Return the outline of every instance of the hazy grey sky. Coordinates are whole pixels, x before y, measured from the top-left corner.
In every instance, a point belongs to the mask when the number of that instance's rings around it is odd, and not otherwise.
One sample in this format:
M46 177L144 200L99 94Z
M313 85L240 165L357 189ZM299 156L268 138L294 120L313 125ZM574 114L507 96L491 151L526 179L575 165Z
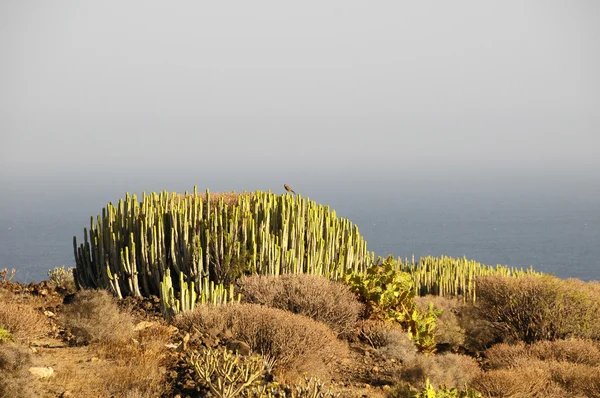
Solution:
M177 178L191 181L185 187L204 181L237 190L259 188L317 180L379 178L402 182L406 178L453 178L463 175L535 175L600 177L600 1L533 1L247 1L241 2L161 1L0 1L0 182L24 181L74 189L86 179L126 185L141 181L149 183Z

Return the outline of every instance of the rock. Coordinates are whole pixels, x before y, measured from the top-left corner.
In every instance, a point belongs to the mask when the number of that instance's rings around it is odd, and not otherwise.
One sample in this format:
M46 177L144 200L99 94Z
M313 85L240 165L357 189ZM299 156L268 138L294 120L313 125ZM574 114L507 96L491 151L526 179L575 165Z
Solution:
M27 370L35 376L41 378L46 378L52 376L54 373L54 369L50 367L31 367Z
M374 373L378 373L380 369L379 368L378 366L372 366L374 367L370 370Z
M171 349L176 349L182 345L182 344L171 343L167 343L166 345L165 343L165 347Z
M191 334L187 333L186 334L182 340L182 350L187 350L187 345L190 339L190 335Z
M46 316L50 318L56 317L55 316L55 314L51 311L47 310L43 312L45 316Z
M250 354L251 350L250 346L244 342L243 341L235 340L229 340L226 344L227 349L236 352L241 355L245 356Z
M168 333L170 334L174 334L178 332L179 330L178 328L172 325L169 325L167 329Z
M93 357L89 359L88 362L97 362L101 360L97 357Z
M71 293L64 296L63 301L62 303L66 305L73 303L74 299L75 299L76 295L75 293Z
M137 331L143 330L148 328L151 327L158 325L158 322L148 321L142 321L135 325L134 330Z
M75 396L74 394L67 390L60 394L60 397L63 398L74 398Z

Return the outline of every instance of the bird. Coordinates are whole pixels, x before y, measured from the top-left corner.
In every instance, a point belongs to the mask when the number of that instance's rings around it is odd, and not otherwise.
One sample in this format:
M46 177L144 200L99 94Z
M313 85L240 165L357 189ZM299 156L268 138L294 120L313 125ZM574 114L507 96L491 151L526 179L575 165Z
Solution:
M292 188L286 184L284 184L284 187L287 192L290 192L294 194L296 193L292 190Z

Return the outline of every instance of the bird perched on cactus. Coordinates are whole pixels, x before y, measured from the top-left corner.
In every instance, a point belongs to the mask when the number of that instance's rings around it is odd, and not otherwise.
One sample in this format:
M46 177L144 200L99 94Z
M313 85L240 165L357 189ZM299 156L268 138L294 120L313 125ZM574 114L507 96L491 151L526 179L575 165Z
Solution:
M294 194L296 193L292 190L292 188L286 184L284 184L284 187L287 192L290 192Z

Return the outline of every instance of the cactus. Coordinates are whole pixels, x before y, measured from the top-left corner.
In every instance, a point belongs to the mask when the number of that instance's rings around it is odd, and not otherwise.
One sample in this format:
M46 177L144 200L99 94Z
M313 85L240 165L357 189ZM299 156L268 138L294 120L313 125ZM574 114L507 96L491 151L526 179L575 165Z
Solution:
M265 364L263 358L258 355L253 355L248 357L244 357L240 355L224 349L212 349L204 349L200 352L193 352L188 359L188 363L192 366L201 382L206 385L211 392L213 396L221 398L237 397L248 390L252 385L257 383L264 374L265 370Z
M225 289L218 291L218 285L227 286L241 275L255 273L273 275L289 273L307 273L323 275L335 279L342 279L347 272L366 269L375 254L367 252L366 243L359 233L358 228L346 219L338 218L333 210L298 195L276 195L270 192L257 192L238 194L214 194L207 191L201 195L195 186L192 194L181 195L166 192L143 194L140 199L128 193L115 204L109 203L96 218L91 217L89 228L84 228L83 242L78 244L77 237L73 239L76 267L73 275L79 288L109 288L119 297L161 295L168 296L169 290L163 283L180 292L189 291L190 286L201 300L230 301L235 298ZM189 287L183 288L183 278L165 279L170 273L183 274ZM215 289L213 294L203 288L207 284Z

